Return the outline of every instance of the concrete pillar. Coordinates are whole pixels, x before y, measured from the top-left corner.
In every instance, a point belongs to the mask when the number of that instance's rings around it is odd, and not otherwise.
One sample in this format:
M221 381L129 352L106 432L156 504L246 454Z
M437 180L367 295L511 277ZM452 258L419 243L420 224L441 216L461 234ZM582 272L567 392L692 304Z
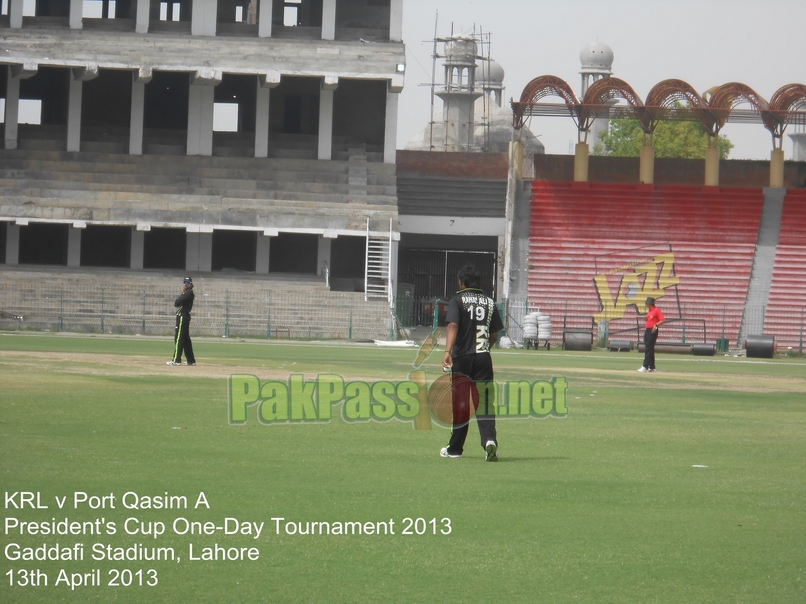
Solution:
M189 272L210 272L212 263L212 232L187 232L186 243L186 270Z
M186 261L185 270L189 272L197 272L199 265L199 232L187 232L186 234Z
M133 77L131 97L130 127L129 150L129 154L134 155L142 155L143 151L144 121L145 87L145 82L138 79L136 71Z
M775 149L771 151L770 174L770 188L784 188L784 153L783 149Z
M187 155L201 155L212 156L213 132L214 87L205 82L204 84L190 83L189 92L187 147Z
M399 93L395 92L391 92L387 90L386 97L385 123L384 142L384 153L383 162L389 164L396 164L396 142L398 118Z
M389 37L390 41L397 42L402 41L403 8L403 0L390 0L390 20Z
M330 160L332 156L333 103L334 95L334 91L337 86L337 79L336 84L328 83L327 77L320 93L319 120L318 155L318 160Z
M5 135L5 149L16 149L18 145L19 94L20 86L20 78L13 77L11 66L7 66L7 86L5 98Z
M83 23L82 19L83 9L83 0L70 0L69 23L70 29L77 30L83 29Z
M256 257L256 274L261 274L265 275L269 274L270 248L271 237L261 233L257 236Z
M322 26L321 35L321 39L326 40L335 40L336 10L336 0L323 0Z
M191 27L191 35L198 36L216 36L217 6L217 0L193 0L192 6Z
M201 232L199 235L199 252L198 256L199 264L198 270L201 272L210 272L212 269L212 248L213 236L212 232Z
M318 239L317 275L324 278L325 272L325 265L327 266L329 271L331 264L331 258L332 238L320 235Z
M142 34L148 33L150 17L150 0L137 0L136 19L135 32Z
M9 0L9 5L8 9L9 15L9 26L13 29L18 29L22 28L23 18L23 10L24 0Z
M713 137L708 137L708 145L706 149L705 162L705 186L719 186L719 162L720 160L718 144L718 135Z
M259 0L258 19L258 35L260 38L271 37L272 31L272 18L273 0Z
M69 102L67 126L67 152L71 151L75 152L80 151L81 121L81 108L82 100L83 82L71 76L69 87Z
M269 118L270 96L270 89L257 86L256 107L255 136L255 158L265 158L268 156L269 134Z
M397 289L398 285L397 280L398 268L399 246L399 241L392 240L390 243L390 289L393 296L397 296Z
M654 147L651 145L642 145L640 152L639 182L645 184L654 184Z
M81 116L82 100L83 82L91 80L97 77L99 72L97 64L89 64L83 67L76 67L71 69L71 73L69 93L68 121L67 128L67 151L80 151L81 137Z
M524 146L522 142L518 140L514 140L510 142L510 148L509 152L510 156L510 162L512 163L514 180L518 181L523 179L523 170Z
M68 231L67 267L77 268L80 267L81 253L81 244L82 228L76 228L75 226L71 226Z
M19 263L19 252L20 230L20 226L14 223L8 223L6 234L6 245L5 264L8 266L17 266Z
M144 266L144 238L145 232L137 229L133 227L132 231L130 253L130 269L142 270Z
M574 171L574 182L588 182L589 147L587 143L583 142L580 142L576 144L575 150Z
M258 77L258 82L256 100L255 148L255 157L259 157L264 158L268 156L269 136L269 115L271 90L280 84L281 78L280 72L270 72Z

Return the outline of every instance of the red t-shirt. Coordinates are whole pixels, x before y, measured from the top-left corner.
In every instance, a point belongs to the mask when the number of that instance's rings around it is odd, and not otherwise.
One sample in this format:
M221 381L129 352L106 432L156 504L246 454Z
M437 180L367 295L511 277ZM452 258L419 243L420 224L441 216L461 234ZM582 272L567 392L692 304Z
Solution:
M665 320L664 316L660 309L656 306L654 306L649 310L647 312L645 326L647 329L651 329L657 324Z

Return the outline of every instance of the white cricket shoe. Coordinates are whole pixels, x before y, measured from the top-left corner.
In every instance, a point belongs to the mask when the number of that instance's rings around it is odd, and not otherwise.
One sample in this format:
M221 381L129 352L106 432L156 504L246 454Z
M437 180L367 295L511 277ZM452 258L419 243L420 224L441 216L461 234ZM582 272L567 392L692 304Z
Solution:
M461 458L462 456L461 454L455 455L457 454L450 454L448 451L447 447L445 447L440 450L440 456L444 458Z
M487 441L485 448L486 456L486 461L494 462L498 462L497 448L497 444L493 440Z
M645 367L642 366L642 367L637 370L637 371L642 373L651 371Z

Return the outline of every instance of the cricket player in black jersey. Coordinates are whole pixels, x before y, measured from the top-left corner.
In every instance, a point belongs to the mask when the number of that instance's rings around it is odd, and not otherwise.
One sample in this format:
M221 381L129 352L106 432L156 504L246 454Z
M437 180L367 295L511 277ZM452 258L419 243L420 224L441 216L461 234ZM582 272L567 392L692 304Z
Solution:
M464 266L457 275L459 291L450 299L446 316L447 330L443 369L452 371L452 405L453 415L451 436L448 446L439 451L442 457L457 458L462 456L470 419L473 414L469 405L474 406L482 447L485 451L487 461L498 461L498 443L496 435L494 374L490 348L496 341L498 332L504 327L495 303L480 288L480 276L477 268L470 264Z
M193 290L193 285L192 278L186 276L183 281L183 290L179 297L175 300L176 314L175 341L174 351L172 360L167 362L167 365L181 365L183 353L186 359L186 364L191 366L196 365L191 339L189 333L189 327L191 319L191 312L195 296Z

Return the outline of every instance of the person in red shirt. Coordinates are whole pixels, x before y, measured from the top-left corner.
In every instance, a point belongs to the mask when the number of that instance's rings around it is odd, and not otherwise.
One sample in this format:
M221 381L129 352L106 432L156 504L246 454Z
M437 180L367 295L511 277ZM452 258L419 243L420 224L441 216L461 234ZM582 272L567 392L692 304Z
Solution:
M658 327L665 322L665 318L661 310L655 304L655 298L649 296L645 302L647 309L645 324L645 331L643 339L645 347L645 355L642 367L637 370L640 372L656 372L655 359L655 346L658 336Z

